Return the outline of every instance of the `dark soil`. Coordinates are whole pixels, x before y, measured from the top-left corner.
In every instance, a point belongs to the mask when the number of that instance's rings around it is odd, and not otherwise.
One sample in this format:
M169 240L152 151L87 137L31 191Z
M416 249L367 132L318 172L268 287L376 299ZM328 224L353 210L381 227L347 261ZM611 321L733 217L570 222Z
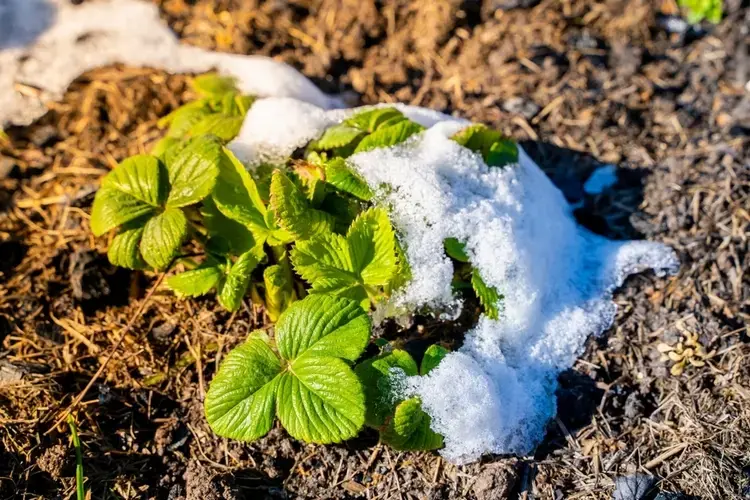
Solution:
M750 196L750 96L744 87L750 76L748 2L726 0L726 16L721 25L668 34L664 21L677 13L674 0L416 1L332 0L294 1L160 0L163 17L185 42L226 51L272 55L297 67L328 92L341 92L362 103L400 101L429 107L490 124L520 141L578 208L576 215L586 227L614 238L647 238L673 245L683 263L678 275L660 280L649 274L630 278L615 297L620 310L612 330L589 342L577 365L560 377L559 413L534 457L486 457L481 462L457 468L433 453L397 453L379 444L371 432L337 446L308 446L289 439L279 427L257 443L246 444L215 438L202 417L202 399L217 364L230 348L263 323L263 313L248 304L233 316L218 308L212 298L181 302L160 287L149 296L158 276L113 269L104 255L108 241L90 236L88 218L98 179L122 158L145 150L161 135L155 121L189 97L185 78L147 69L111 67L84 74L37 124L8 131L12 142L0 147L0 498L69 498L74 492L74 453L66 424L57 421L80 394L74 412L83 445L86 486L93 498L430 498L611 498L615 477L637 473L655 476L657 489L710 499L750 498L750 348L746 324L750 318ZM657 345L701 344L711 356L671 373L675 361L662 361ZM598 165L616 163L620 182L612 189L594 197L583 192L582 183ZM110 352L114 355L90 390L82 392Z

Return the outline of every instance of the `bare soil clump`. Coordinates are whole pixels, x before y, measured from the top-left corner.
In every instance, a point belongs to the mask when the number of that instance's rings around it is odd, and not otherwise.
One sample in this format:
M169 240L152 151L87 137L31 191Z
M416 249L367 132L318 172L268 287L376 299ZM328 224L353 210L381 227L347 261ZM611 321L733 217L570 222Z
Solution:
M679 275L661 280L647 274L629 279L615 297L620 310L611 331L589 342L577 365L560 377L559 413L534 457L487 457L478 463L456 467L432 453L397 453L377 444L377 435L365 431L357 439L335 446L306 445L290 440L280 428L252 444L215 438L203 419L202 402L209 381L226 352L264 322L263 313L248 303L234 315L219 309L212 298L183 301L157 286L159 276L116 269L106 261L106 240L92 238L88 227L91 202L101 176L128 155L146 151L161 134L155 121L190 97L186 78L148 69L109 67L83 74L35 125L7 130L11 143L0 143L0 498L67 498L74 492L74 456L66 424L55 425L73 401L83 447L86 485L94 498L402 498L611 498L616 478L637 473L655 477L654 490L704 498L748 498L750 491L750 349L746 324L750 318L750 212L750 96L744 87L750 76L747 27L750 15L746 2L726 0L726 17L720 25L670 34L666 20L676 13L673 0L505 2L329 0L283 2L159 0L163 17L186 43L232 52L265 54L293 64L328 92L344 92L355 103L403 101L484 122L520 141L577 208L576 216L589 229L613 238L646 238L670 244L683 262ZM582 187L590 172L604 164L616 164L619 183L600 194L587 194ZM418 318L424 327L412 330L450 338L452 329ZM111 355L103 373L84 391L101 364Z

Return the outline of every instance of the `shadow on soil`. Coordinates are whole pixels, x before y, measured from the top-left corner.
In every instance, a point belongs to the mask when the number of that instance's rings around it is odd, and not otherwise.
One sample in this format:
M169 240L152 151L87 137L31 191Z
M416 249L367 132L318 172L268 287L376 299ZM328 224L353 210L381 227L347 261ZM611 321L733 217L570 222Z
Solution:
M643 200L643 186L649 170L642 168L625 168L615 165L616 183L598 194L585 193L584 184L594 171L606 165L586 153L559 147L543 141L521 141L521 146L563 193L570 204L575 207L574 214L579 224L596 233L615 240L643 238L643 231L638 227L642 224L638 218L638 210Z

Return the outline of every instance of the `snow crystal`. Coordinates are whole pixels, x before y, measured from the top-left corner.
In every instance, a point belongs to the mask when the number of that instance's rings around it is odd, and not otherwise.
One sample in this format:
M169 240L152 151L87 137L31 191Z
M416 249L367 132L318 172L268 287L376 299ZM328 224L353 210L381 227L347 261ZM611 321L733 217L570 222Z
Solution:
M557 374L573 365L588 336L601 333L611 325L617 310L610 296L628 275L653 268L658 274L674 271L679 263L670 248L654 242L614 242L594 234L577 225L570 206L560 192L520 147L518 164L504 168L489 168L479 156L448 138L467 123L452 117L401 107L411 117L420 117L429 128L398 146L355 154L349 161L375 191L377 200L392 208L392 220L403 241L414 279L393 297L398 306L410 308L456 309L461 306L450 288L454 267L443 251L443 239L454 236L465 243L471 261L488 284L496 287L503 296L501 318L496 321L482 315L477 325L467 333L461 350L450 354L426 377L409 377L406 392L420 397L434 429L445 436L444 457L458 463L473 460L486 453L528 453L542 440L547 422L554 415ZM251 152L245 158L253 163L268 155L287 154L356 110L325 111L286 99L267 99L257 104L259 111L249 113L242 133L232 148ZM273 127L274 132L263 133L263 127Z
M584 184L583 188L586 193L592 195L600 194L616 184L618 181L617 168L613 165L606 165L596 169L589 177Z
M160 20L157 6L140 0L106 0L87 2L79 6L72 5L66 0L5 0L0 7L0 128L8 123L27 124L45 112L44 100L59 99L71 81L87 70L115 63L158 68L174 73L216 71L237 78L240 90L254 95L291 97L312 103L321 108L341 107L338 99L324 94L310 81L290 66L262 56L244 56L220 53L180 44L174 33ZM43 90L39 98L15 91L15 84L24 84Z

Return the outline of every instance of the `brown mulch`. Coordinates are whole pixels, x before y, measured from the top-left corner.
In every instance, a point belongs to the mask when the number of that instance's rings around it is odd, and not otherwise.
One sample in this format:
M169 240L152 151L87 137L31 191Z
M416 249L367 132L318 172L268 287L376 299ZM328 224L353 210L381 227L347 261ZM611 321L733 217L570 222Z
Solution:
M750 347L746 323L750 317L750 228L750 95L743 87L750 77L749 35L750 9L745 2L726 0L726 20L704 32L667 33L663 20L677 11L673 0L547 0L529 8L502 10L509 0L411 2L388 0L247 1L159 0L164 19L185 42L227 51L270 55L296 66L328 92L345 92L365 103L399 101L426 106L490 124L522 142L577 208L576 215L589 229L616 238L646 238L671 244L683 262L678 276L660 279L648 274L630 278L615 296L620 309L613 328L599 339L591 339L577 366L560 376L559 413L534 457L487 457L479 463L457 468L433 453L398 453L378 445L376 436L368 432L343 445L322 447L293 442L278 428L257 443L243 444L215 438L202 417L202 398L216 367L226 352L264 319L249 303L234 316L219 309L212 298L181 302L160 288L148 295L159 276L115 269L106 261L106 240L91 237L88 225L90 206L100 177L125 156L145 151L159 135L156 119L190 97L185 78L147 69L109 67L82 75L44 117L30 127L9 129L11 144L0 144L0 498L69 498L74 492L74 456L66 424L53 425L80 394L74 413L83 443L86 484L93 498L478 498L611 498L615 477L637 473L655 476L658 489L703 498L750 498ZM694 356L679 376L669 372L676 361L662 361L658 347L695 341L710 355L703 365ZM602 195L585 195L581 184L596 165L616 163L620 182ZM88 391L82 392L109 354L114 357Z

